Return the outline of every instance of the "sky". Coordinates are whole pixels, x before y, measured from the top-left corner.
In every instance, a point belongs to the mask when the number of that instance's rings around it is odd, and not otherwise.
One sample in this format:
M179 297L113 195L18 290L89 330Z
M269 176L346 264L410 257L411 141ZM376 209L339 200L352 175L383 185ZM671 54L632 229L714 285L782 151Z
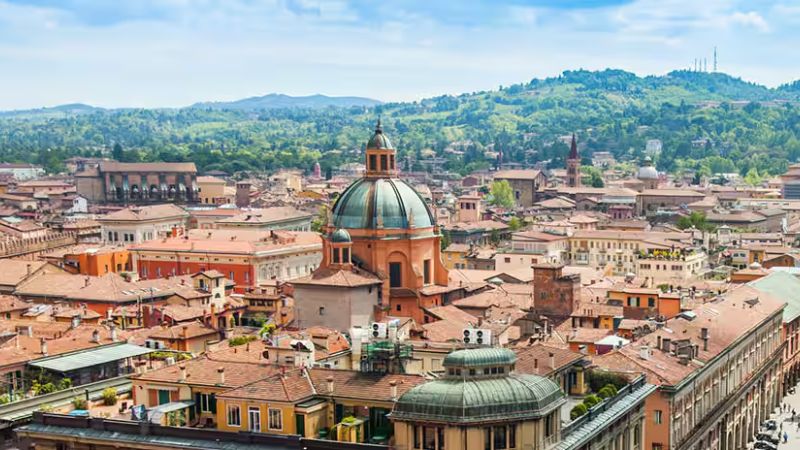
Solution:
M695 58L705 58L711 71L714 45L718 48L720 71L773 87L800 78L800 0L771 1L751 0L189 0L0 0L0 109L21 109L79 102L105 107L181 107L200 101L224 101L276 92L292 95L324 94L365 96L385 101L411 101L431 96L478 91L555 75L565 70L617 68L648 76L690 67Z

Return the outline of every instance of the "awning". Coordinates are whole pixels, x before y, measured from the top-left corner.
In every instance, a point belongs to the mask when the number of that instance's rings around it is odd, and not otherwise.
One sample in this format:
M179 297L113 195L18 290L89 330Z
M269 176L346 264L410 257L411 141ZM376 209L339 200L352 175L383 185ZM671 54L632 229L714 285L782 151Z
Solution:
M167 413L185 409L194 406L194 401L182 401L172 402L156 406L147 410L148 421L152 423L160 423L162 417Z
M45 358L29 362L29 366L36 367L62 373L103 364L131 357L139 356L153 352L155 350L131 344L124 343L122 344L114 344L60 356Z

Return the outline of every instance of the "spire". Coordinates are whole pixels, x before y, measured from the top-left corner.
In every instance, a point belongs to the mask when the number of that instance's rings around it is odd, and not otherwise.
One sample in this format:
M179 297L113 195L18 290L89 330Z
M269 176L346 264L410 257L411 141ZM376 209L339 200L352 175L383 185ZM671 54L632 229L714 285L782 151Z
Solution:
M377 120L375 131L376 134L382 134L382 128L381 119L380 116Z
M577 147L576 137L575 133L573 133L571 142L570 151L568 157L568 159L579 159Z

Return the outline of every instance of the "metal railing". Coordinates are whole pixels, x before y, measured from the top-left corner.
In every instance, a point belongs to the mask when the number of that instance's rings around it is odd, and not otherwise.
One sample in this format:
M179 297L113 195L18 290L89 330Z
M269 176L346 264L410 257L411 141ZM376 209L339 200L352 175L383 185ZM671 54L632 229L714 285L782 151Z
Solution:
M0 429L22 422L30 420L34 411L38 410L43 406L47 405L54 408L62 407L71 403L74 398L78 397L85 398L88 392L89 400L97 400L101 398L103 390L110 388L115 388L118 394L131 391L131 380L127 377L118 377L69 388L64 390L11 402L0 406Z

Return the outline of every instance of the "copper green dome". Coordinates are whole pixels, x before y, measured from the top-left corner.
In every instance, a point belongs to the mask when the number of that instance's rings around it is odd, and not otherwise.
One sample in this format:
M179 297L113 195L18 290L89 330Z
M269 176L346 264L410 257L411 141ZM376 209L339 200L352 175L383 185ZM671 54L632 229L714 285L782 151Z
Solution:
M480 368L487 366L509 366L515 364L517 358L514 352L506 348L479 348L475 349L460 350L449 353L444 359L443 363L443 367Z
M419 421L452 424L470 424L495 421L535 419L547 415L565 402L564 394L556 383L546 378L534 375L511 374L502 377L469 379L448 378L428 382L417 386L408 391L399 398L391 415L392 419L404 421Z
M420 228L432 227L435 223L432 215L421 196L410 186L402 180L389 178L363 178L350 185L337 200L332 212L332 225L337 228L352 229L375 229L382 228L397 229Z
M394 149L387 135L384 134L382 128L380 120L378 120L374 133L367 143L367 149Z
M350 235L346 230L340 228L333 232L331 236L330 241L334 243L348 243L352 242Z

